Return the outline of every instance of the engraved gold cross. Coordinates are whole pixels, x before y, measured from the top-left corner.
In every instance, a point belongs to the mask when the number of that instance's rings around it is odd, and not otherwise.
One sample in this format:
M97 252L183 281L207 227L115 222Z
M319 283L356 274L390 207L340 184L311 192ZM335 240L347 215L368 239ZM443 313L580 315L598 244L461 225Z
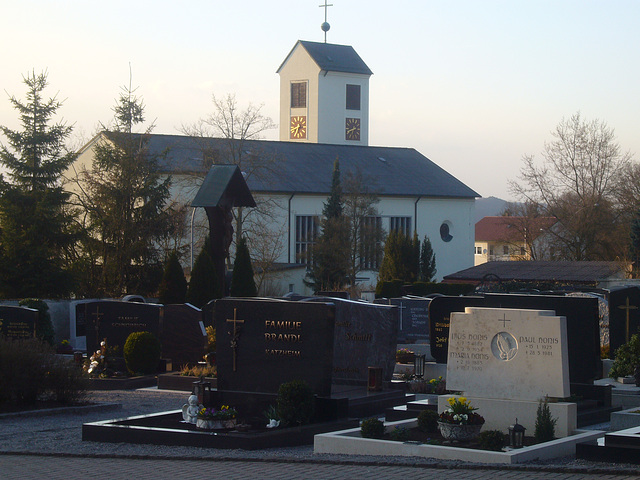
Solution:
M227 319L226 322L229 323L233 323L233 333L229 332L232 335L231 340L231 347L233 350L233 372L237 371L237 366L236 364L237 356L238 340L240 335L240 331L237 327L238 323L242 324L245 321L237 319L237 308L234 308L234 315L233 319Z
M636 306L630 305L630 301L628 295L626 298L626 303L623 307L623 305L619 305L618 308L626 311L626 342L629 342L630 318L630 310L636 310L639 308Z

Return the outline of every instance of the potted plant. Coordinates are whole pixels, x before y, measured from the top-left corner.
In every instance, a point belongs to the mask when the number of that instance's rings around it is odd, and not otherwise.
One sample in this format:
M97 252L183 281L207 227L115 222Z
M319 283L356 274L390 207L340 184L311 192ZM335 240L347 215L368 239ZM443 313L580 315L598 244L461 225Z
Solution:
M412 351L406 348L402 348L397 350L396 355L396 362L406 364L415 362L414 361L415 353Z
M236 423L237 412L235 408L230 407L226 405L222 405L217 411L215 408L202 408L198 413L196 423L197 428L206 429L216 429L233 428Z
M439 415L438 423L438 427L442 436L447 440L454 441L463 441L470 440L478 435L485 421L483 417L474 411L478 409L472 407L469 401L464 397L451 397L448 399L449 407Z

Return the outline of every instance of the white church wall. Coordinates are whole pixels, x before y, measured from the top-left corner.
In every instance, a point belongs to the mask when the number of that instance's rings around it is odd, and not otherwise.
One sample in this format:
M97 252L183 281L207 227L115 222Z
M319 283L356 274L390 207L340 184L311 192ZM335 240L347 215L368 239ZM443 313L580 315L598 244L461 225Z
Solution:
M336 72L331 72L319 76L318 112L318 143L325 143L349 145L368 145L369 99L369 77L365 75L347 74ZM346 84L361 85L361 110L346 110ZM345 140L345 120L347 118L359 118L361 122L361 132L359 141Z
M319 68L299 43L295 48L280 71L280 119L279 140L284 141L309 142L318 143L318 125L315 120L318 116L318 80ZM291 83L298 81L307 81L307 107L303 109L299 108L291 109ZM307 138L298 140L290 139L290 119L291 115L302 115L307 117Z

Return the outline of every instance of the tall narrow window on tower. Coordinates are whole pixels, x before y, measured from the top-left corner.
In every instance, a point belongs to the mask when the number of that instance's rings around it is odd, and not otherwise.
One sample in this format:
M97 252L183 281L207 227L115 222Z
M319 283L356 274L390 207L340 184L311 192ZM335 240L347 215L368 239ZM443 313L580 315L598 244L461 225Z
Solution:
M347 84L346 87L346 109L351 110L361 110L361 85Z
M306 108L307 105L306 100L306 90L307 82L292 82L291 85L291 108Z

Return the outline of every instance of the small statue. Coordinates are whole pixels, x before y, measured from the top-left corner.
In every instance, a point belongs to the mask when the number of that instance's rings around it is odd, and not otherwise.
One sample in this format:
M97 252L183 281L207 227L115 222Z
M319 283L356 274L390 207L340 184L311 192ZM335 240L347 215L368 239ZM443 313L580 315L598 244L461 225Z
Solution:
M197 415L200 410L200 406L198 404L198 399L196 395L190 395L188 399L188 404L184 404L182 408L183 421L187 423L196 424L197 422Z

